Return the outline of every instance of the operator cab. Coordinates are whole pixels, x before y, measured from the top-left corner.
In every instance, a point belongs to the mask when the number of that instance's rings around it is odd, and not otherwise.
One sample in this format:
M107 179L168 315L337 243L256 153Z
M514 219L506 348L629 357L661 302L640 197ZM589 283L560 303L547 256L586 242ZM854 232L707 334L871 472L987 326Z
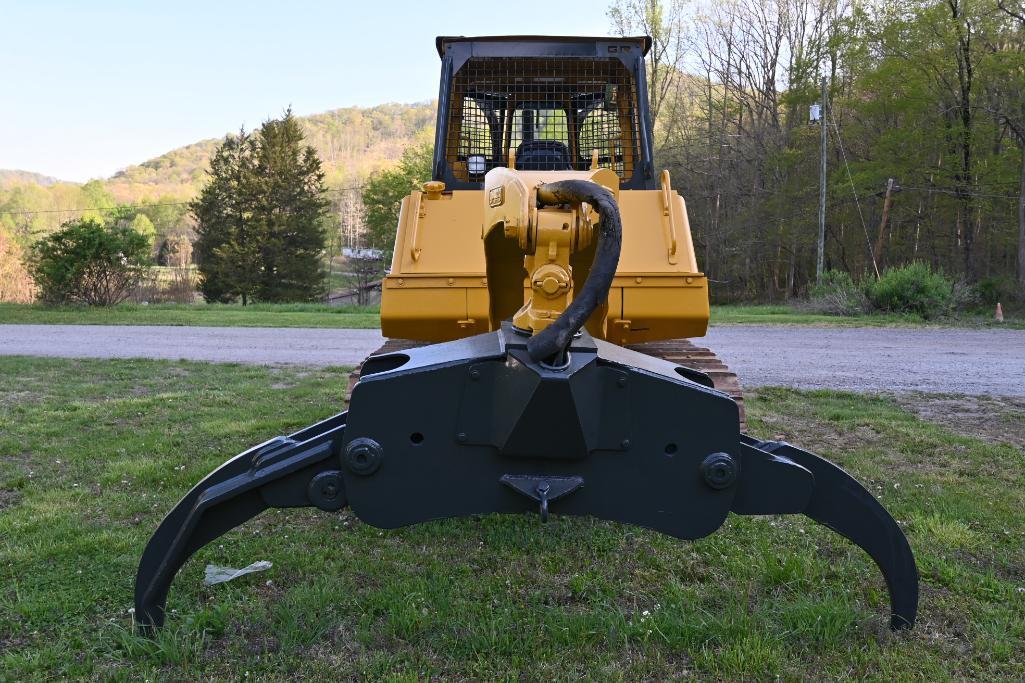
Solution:
M655 189L657 184L653 173L650 124L643 57L651 44L648 38L523 37L439 37L436 44L443 61L435 149L434 178L445 182L448 189L481 189L485 174L493 168L509 165L512 152L516 169L534 171L566 171L590 169L595 153L600 167L613 169L619 175L623 189Z

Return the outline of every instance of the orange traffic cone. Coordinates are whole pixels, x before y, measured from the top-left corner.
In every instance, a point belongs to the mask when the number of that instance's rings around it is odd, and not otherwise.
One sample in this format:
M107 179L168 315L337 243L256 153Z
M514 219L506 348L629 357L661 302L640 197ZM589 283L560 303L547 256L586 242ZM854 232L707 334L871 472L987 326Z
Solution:
M1001 305L999 302L996 305L995 317L995 321L1000 323L1004 322L1004 318Z

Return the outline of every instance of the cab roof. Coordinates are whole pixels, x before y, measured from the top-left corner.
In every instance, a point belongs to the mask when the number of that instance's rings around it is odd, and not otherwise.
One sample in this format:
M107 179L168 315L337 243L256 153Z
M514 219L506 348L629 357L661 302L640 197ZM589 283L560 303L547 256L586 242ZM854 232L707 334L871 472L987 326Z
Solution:
M436 45L439 56L444 57L448 45L455 43L478 43L489 44L512 43L534 43L552 45L557 44L593 44L597 49L598 44L619 43L632 43L642 46L642 56L647 55L652 43L651 36L615 37L604 36L598 37L563 36L525 35L508 35L506 36L437 36ZM548 56L547 52L539 49L538 56Z

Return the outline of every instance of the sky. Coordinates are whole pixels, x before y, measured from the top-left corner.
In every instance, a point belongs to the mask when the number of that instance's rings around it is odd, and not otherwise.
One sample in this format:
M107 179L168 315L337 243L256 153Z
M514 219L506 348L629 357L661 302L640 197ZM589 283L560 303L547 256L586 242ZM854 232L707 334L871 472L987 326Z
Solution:
M341 107L424 101L437 98L439 63L434 41L436 35L542 34L554 35L607 35L606 1L598 0L516 0L511 3L363 0L353 2L181 0L154 2L150 0L0 0L0 169L22 169L73 181L108 177L120 169L196 141L255 126L291 106L299 116Z

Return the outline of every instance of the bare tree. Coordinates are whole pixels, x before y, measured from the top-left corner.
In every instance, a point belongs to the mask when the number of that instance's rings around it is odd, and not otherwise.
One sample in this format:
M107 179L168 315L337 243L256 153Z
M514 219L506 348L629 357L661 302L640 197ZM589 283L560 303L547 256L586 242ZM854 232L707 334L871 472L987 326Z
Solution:
M675 81L684 51L682 24L684 0L668 0L664 3L660 0L616 0L607 11L613 30L623 36L640 34L651 36L652 45L647 58L649 105L653 121L657 119Z
M364 242L363 238L366 231L366 211L362 198L362 188L361 187L346 188L340 192L339 207L340 227L343 245L348 248L353 248L363 246Z

